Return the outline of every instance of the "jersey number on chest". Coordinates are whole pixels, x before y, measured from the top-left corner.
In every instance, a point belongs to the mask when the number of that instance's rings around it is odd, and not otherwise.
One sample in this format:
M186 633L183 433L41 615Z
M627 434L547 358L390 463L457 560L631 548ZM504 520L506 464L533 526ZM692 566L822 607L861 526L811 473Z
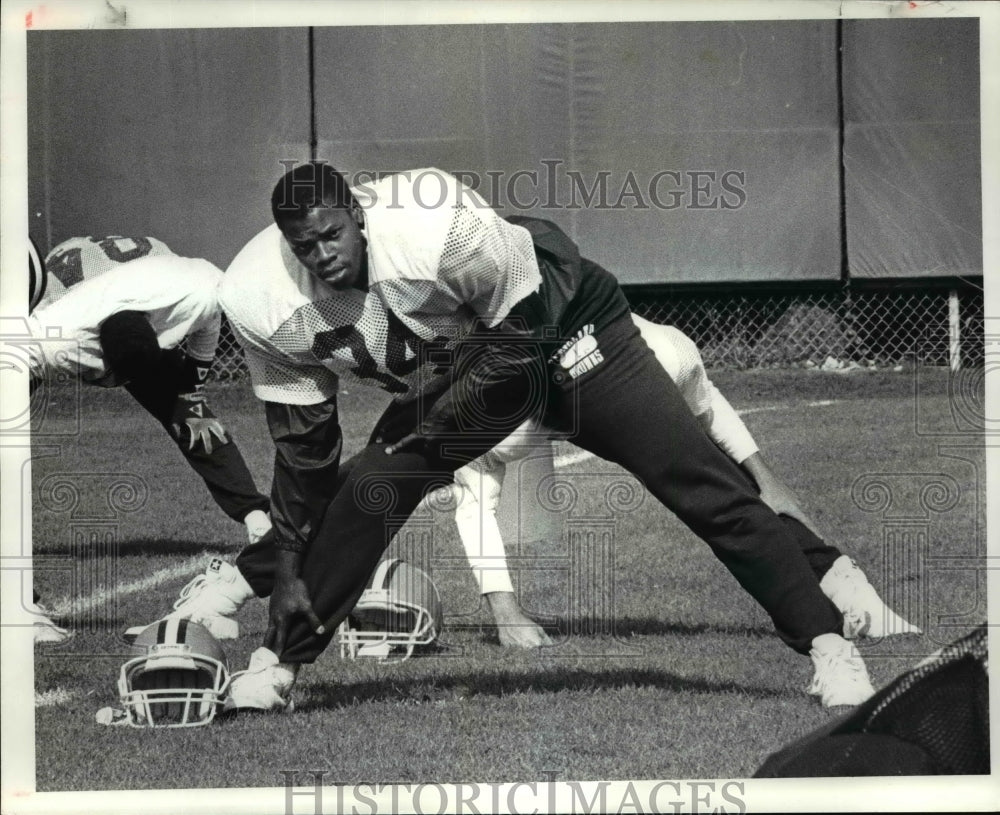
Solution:
M320 360L331 360L337 352L345 349L350 352L354 362L352 373L361 379L371 381L393 395L406 394L410 389L410 385L400 377L408 377L421 366L433 360L437 363L430 374L437 377L448 369L440 363L450 355L444 353L448 344L445 337L438 336L431 340L425 340L412 331L391 312L387 312L387 331L385 361L384 366L380 366L369 348L365 335L354 325L344 326L326 331L319 332L315 335L312 351Z

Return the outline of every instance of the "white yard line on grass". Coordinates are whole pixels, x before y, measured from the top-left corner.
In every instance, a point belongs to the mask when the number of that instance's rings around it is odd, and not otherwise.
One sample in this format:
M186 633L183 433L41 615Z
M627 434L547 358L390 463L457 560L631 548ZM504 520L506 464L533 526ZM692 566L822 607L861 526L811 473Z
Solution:
M770 405L753 408L749 408L737 411L738 415L744 415L756 413L788 409L796 407L796 405L778 404L780 405ZM804 407L822 407L836 404L841 400L822 400L805 403Z
M201 570L212 555L207 551L188 558L173 566L159 570L141 579L96 592L92 595L76 600L72 598L62 598L51 606L53 616L60 617L68 615L74 611L78 612L92 609L104 603L112 596L120 597L144 591L181 577Z
M60 688L54 688L40 693L35 691L35 708L50 707L66 704L74 700L80 694Z

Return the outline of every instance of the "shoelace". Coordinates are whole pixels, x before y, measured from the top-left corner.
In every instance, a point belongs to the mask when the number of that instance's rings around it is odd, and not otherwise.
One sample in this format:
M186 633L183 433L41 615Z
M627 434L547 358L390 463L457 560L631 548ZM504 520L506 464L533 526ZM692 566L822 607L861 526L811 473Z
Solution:
M844 668L838 672L838 679L846 679L853 683L861 683L866 674L862 661L858 657L850 656L844 656L842 652L834 652L821 655L816 662L814 677L807 692L817 694L822 692L824 680L829 678L833 671L835 664L839 662L843 664Z
M858 612L855 608L843 613L845 624L845 638L850 639L862 637L868 634L871 628L872 621L870 613L864 612Z
M850 563L851 568L846 571L840 590L836 592L836 605L840 608L848 610L844 612L845 621L848 629L853 637L864 636L871 627L872 621L868 612L858 608L864 606L863 594L866 588L870 586L864 574L857 567L852 559Z
M201 591L208 581L206 575L200 574L194 578L182 589L178 599L173 606L175 610L179 608L190 600L193 600Z

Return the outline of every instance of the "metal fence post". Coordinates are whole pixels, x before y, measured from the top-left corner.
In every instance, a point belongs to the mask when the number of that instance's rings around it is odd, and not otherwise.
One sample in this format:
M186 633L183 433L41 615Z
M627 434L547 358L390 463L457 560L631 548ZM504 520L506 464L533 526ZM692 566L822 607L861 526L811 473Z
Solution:
M948 302L949 349L949 362L951 371L956 372L961 368L961 345L959 301L957 289L949 289Z

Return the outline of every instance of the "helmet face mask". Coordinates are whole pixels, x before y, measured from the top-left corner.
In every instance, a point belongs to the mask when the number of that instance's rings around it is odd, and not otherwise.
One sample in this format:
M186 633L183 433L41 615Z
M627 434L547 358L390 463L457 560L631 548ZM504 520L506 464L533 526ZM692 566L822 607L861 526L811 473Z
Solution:
M147 627L136 638L132 648L142 653L122 665L118 685L120 700L126 712L129 724L138 727L189 727L209 724L221 707L229 680L227 661L222 648L208 630L195 622L175 620L162 620Z
M380 564L355 607L338 629L337 635L342 658L374 657L383 662L403 661L409 658L417 647L430 645L436 640L443 626L443 611L437 590L430 578L425 572L401 560L389 559Z

